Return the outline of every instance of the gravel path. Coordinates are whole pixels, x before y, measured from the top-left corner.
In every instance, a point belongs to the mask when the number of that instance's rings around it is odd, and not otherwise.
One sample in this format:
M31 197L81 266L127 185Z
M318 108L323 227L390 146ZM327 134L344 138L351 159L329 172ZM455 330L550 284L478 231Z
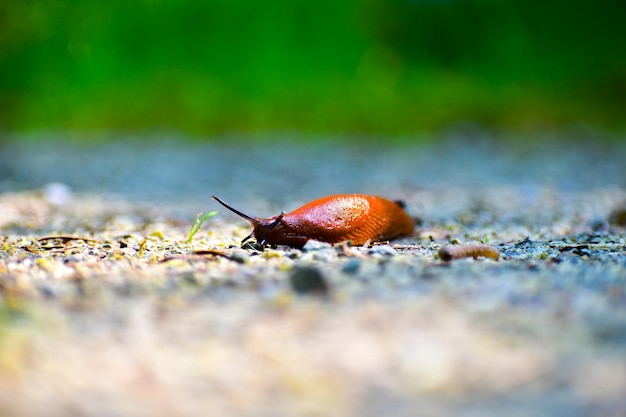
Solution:
M290 142L288 135L260 145L232 136L214 144L182 143L170 137L150 144L131 137L104 145L75 145L50 135L42 145L14 136L0 147L0 416L152 416L157 415L302 416L452 416L623 416L626 409L626 145L587 134L567 144L548 136L511 145L512 141L466 132L452 133L429 145L397 147L368 142L357 145L337 145L329 138L309 147ZM251 228L209 199L214 193L250 214L268 217L321 196L344 192L376 194L407 201L410 214L420 221L415 236L368 248L309 243L304 249L238 247ZM486 242L500 251L500 261L480 258L441 262L436 254L443 245ZM197 212L218 211L187 244L189 227Z

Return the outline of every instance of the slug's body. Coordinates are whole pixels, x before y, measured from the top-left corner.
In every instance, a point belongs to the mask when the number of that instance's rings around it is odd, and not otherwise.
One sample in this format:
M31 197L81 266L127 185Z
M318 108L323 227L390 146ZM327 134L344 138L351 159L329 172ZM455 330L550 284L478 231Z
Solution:
M399 237L411 235L414 230L414 224L404 209L402 203L391 201L380 197L356 194L341 194L317 199L289 213L262 219L249 216L231 207L214 195L213 198L224 206L249 222L254 230L242 243L253 237L261 244L278 245L287 245L300 248L310 239L331 243L337 243L348 240L358 246L370 241L388 240Z

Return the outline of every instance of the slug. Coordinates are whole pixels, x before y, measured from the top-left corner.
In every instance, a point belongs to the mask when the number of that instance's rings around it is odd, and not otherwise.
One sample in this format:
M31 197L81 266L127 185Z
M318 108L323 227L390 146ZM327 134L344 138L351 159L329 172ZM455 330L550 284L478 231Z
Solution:
M252 233L242 240L242 244L254 237L260 245L286 245L297 248L303 247L307 241L312 239L333 244L349 240L355 245L362 245L369 241L373 242L411 235L414 231L414 224L405 210L403 202L394 202L381 197L357 194L343 194L319 198L289 213L284 213L265 219L250 216L232 207L216 196L211 197L228 209L249 222L253 228Z
M454 246L449 246L443 247L438 251L438 258L445 262L449 262L455 259L458 259L470 257L476 258L481 257L489 258L498 261L500 256L498 249L492 246L480 244L468 244L470 245Z

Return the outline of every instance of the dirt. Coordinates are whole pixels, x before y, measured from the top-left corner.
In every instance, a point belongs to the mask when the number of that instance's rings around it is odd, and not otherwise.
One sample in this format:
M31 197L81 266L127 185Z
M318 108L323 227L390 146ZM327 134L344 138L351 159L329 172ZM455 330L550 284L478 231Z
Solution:
M626 236L618 215L626 208L626 147L621 142L561 141L550 138L515 147L505 140L456 133L431 144L396 147L373 143L361 146L337 145L329 139L307 147L284 139L269 144L179 143L170 137L163 141L78 145L51 139L36 145L17 136L3 145L0 207L0 416L228 415L233 416L521 415L620 416L626 413ZM209 199L214 193L246 212L266 218L315 198L339 192L360 192L404 200L417 223L415 236L362 247L310 243L301 250L238 244L251 231L247 224ZM437 255L441 247L483 243L499 250L499 260L473 257L444 262ZM220 211L208 220L188 244L189 231L197 212Z

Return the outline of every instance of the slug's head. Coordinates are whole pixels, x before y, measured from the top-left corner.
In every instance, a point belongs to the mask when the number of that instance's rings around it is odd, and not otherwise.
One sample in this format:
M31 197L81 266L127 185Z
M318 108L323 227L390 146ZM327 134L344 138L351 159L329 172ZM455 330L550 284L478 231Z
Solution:
M213 194L212 198L229 210L241 217L245 220L248 221L253 228L253 231L247 237L242 240L241 244L242 244L254 237L261 246L267 243L272 244L277 243L274 235L280 235L281 221L286 212L281 212L281 214L265 219L250 216L232 207Z

